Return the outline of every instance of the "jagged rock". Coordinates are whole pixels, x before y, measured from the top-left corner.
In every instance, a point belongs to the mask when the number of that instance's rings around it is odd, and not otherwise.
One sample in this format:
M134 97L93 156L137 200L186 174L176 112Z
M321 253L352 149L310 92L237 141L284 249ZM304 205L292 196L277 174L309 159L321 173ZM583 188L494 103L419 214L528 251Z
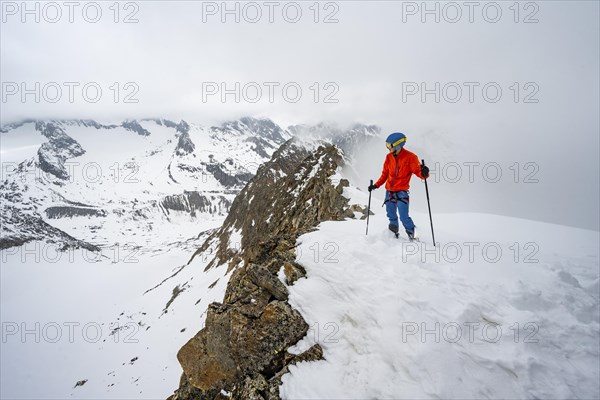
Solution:
M206 170L214 176L216 180L224 186L228 188L240 187L250 180L253 175L246 170L241 168L241 166L231 165L227 165L223 163L207 163L205 166Z
M254 378L246 377L242 387L236 389L232 392L232 396L235 398L251 400L265 400L265 397L260 393L264 393L268 388L268 384L265 378L261 374L257 374Z
M360 213L364 212L365 208L362 207L362 206L355 204L354 204L350 206L350 209L354 212L360 212Z
M89 216L106 217L107 213L105 210L98 209L94 208L76 207L70 206L54 206L52 207L48 207L45 211L48 218L53 219L65 217L82 216Z
M280 270L281 270L282 264L279 258L275 257L269 261L265 266L265 267L270 273L274 275L278 275ZM281 240L277 242L278 252L281 252L282 250L282 246L284 246L285 240ZM291 245L288 249L287 246L283 251L287 251L287 250L291 249Z
M288 295L287 289L277 276L282 266L289 285L307 273L295 260L298 235L312 231L322 220L341 220L349 209L347 200L342 196L343 188L347 186L347 181L342 181L335 187L330 179L341 165L343 159L338 149L330 145L311 150L290 140L276 151L270 161L259 168L256 175L237 196L222 227L210 235L194 257L216 244L215 256L206 268L224 264L233 270L222 304L214 303L209 306L205 327L179 350L178 357L184 371L180 385L172 399L214 399L223 389L235 399L278 399L280 380L290 363L322 358L322 348L315 347L300 355L291 355L286 350L305 336L308 326L299 313L286 302ZM241 247L234 250L230 248L230 237L235 230L241 237Z
M190 213L191 216L195 216L197 212L202 213L217 213L213 211L219 211L219 214L224 213L231 207L231 201L222 195L209 197L196 191L184 191L184 193L179 195L173 195L165 196L160 202L160 206L164 209L166 214L169 214L170 210Z
M282 143L285 141L284 136L284 132L279 126L269 119L259 119L248 117L244 117L239 120L248 127L250 131L258 133L260 137L271 140L277 143Z
M342 182L336 187L332 186L329 177L335 174L337 169L342 163L341 153L333 146L321 146L313 152L290 140L274 153L273 158L258 169L257 174L237 196L221 229L213 234L195 255L207 251L211 239L218 242L215 259L209 263L209 268L230 261L231 267L231 252L223 235L234 230L242 231L242 249L246 249L240 255L245 261L258 260L261 254L266 254L267 258L265 264L274 258L268 249L276 246L276 242L286 237L296 237L311 230L323 220L345 220L348 200L341 195ZM265 244L269 240L275 242L269 245ZM295 243L289 247L294 248Z
M176 155L183 156L191 153L195 151L195 146L189 134L189 125L185 121L181 121L181 123L176 127L177 131L181 133L179 137L178 143L175 149Z
M207 399L210 397L206 397L205 393L191 385L188 380L185 374L182 374L180 378L179 387L177 391L172 395L167 398L167 400L176 400L199 399ZM215 393L213 397L217 394Z
M306 272L304 268L298 264L294 264L289 262L284 262L284 272L288 285L292 285L294 283L299 279L306 276Z
M210 325L207 320L207 326L183 346L177 354L178 359L190 384L208 395L212 392L217 393L221 388L232 385L238 375L236 362L233 357L229 342L231 327L230 315L226 313L216 313L209 307L209 313L213 312Z
M233 312L232 341L231 346L238 362L238 367L243 374L249 374L258 371L268 377L272 376L283 367L283 359L286 349L303 338L308 330L308 325L297 311L292 309L288 303L281 301L273 301L267 305L258 319L251 319Z
M182 285L182 287L179 285L173 288L171 297L166 304L163 310L163 314L167 312L170 306L173 302L181 293L185 291L187 287L186 286L187 282Z
M292 309L286 302L274 301L267 305L259 318L251 318L241 313L233 306L209 306L205 328L184 345L177 354L178 359L190 384L208 395L234 385L238 379L252 373L261 372L271 376L281 369L286 348L302 339L308 330L308 326L297 311Z
M224 302L227 304L235 304L239 311L243 314L251 317L258 318L261 314L271 298L271 294L267 291L254 284L248 277L244 268L234 272L227 287Z
M341 179L337 186L336 185L336 189L340 194L343 193L343 188L345 187L349 187L350 185L348 180L346 179Z
M96 129L113 129L119 126L113 124L109 125L102 124L97 122L98 121L87 119L80 119L78 120L72 120L60 121L63 123L67 125L74 125L88 127L93 127Z
M54 227L43 221L40 217L23 213L21 209L2 202L0 217L0 250L22 245L29 242L39 240L56 245L57 249L61 251L72 249L82 248L94 252L101 251L98 246L77 239L59 229ZM4 196L0 189L0 201Z
M88 379L85 379L77 381L74 387L75 388L85 385L88 381Z
M272 148L274 147L271 143L266 140L262 138L256 137L250 137L245 140L247 141L255 144L255 147L253 149L256 153L263 157L268 157L267 148Z
M287 135L285 131L272 121L269 119L259 119L251 117L244 117L239 120L225 122L220 126L214 126L209 129L213 132L224 132L239 133L241 136L245 132L249 132L264 139L280 145L284 143Z
M319 344L315 344L309 348L309 349L302 353L297 355L292 355L287 363L289 365L293 365L302 362L315 361L323 359L323 349Z
M38 158L40 167L43 171L51 174L60 179L65 180L69 178L69 174L64 165L67 159L76 157L84 154L85 152L81 147L79 143L65 133L61 127L54 123L39 121L35 123L35 129L50 140L47 142L43 143L38 150Z
M172 128L176 128L177 129L178 124L176 122L166 119L161 119L163 125L164 123L164 126Z
M323 359L323 352L322 348L319 344L315 344L299 355L287 353L284 359L284 362L286 366L271 378L268 383L268 389L266 399L269 400L280 400L279 389L282 383L282 376L289 372L289 365L294 365L300 362L318 361Z
M363 211L363 217L362 215L361 220L363 220L367 218L367 214L370 215L376 215L372 212L374 211L367 210L366 207Z
M136 120L131 120L133 121L127 121L123 122L121 126L126 129L130 131L134 132L141 136L149 136L150 132L146 129L141 126Z
M343 216L346 218L350 218L354 219L355 217L355 216L354 212L350 209L348 208L343 212Z
M364 208L361 206L357 204L352 204L346 211L346 215L350 218L355 219L356 217L355 213L357 212L363 214L360 219L365 219L366 217L366 207Z
M288 300L288 291L281 281L266 268L258 265L250 264L247 272L248 276L253 283L269 292L274 297L278 300Z
M188 134L190 127L188 123L186 121L182 120L181 119L180 123L175 126L177 132L181 133L182 134Z

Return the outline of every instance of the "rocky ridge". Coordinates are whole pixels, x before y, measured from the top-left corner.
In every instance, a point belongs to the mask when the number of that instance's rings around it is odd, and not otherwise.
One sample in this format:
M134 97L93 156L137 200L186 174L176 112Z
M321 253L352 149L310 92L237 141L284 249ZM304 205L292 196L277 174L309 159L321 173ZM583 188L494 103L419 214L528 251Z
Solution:
M214 249L214 259L207 265L207 269L225 265L233 271L222 303L212 303L208 309L205 327L184 345L178 353L178 359L183 369L179 387L169 400L234 398L232 399L278 399L281 376L287 372L289 365L302 361L318 360L324 355L318 343L302 354L293 354L286 351L306 335L308 326L299 313L287 303L288 293L286 285L291 285L306 274L304 268L296 262L296 241L299 236L314 229L322 221L354 217L353 208L342 194L349 181L342 179L336 185L332 179L343 162L341 152L334 145L323 145L316 148L307 147L291 139L275 152L271 160L259 168L256 175L234 200L229 214L222 227L212 234L193 257ZM284 273L284 282L277 277Z

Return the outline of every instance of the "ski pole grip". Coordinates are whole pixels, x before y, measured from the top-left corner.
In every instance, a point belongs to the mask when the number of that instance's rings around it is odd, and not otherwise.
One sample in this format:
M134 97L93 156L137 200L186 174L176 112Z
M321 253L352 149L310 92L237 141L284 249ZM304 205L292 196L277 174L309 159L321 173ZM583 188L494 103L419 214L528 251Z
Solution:
M422 161L422 165L425 165L425 162L423 158Z

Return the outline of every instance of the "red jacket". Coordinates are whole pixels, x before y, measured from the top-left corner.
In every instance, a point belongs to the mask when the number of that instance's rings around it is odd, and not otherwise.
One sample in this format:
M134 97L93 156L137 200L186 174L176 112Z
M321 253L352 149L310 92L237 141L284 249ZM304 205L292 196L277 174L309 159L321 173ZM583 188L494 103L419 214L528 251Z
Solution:
M385 159L381 176L375 184L379 188L386 181L386 190L394 192L409 190L410 177L411 179L413 173L419 177L419 178L424 179L418 157L413 153L403 148L396 157L392 153L388 153Z

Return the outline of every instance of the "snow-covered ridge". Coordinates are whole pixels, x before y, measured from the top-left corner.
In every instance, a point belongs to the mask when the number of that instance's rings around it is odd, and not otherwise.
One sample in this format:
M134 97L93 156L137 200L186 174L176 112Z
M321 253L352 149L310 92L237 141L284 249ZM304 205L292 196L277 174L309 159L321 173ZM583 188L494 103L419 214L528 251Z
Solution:
M2 322L20 330L2 347L2 382L2 397L13 398L147 398L166 397L176 387L181 370L175 356L176 351L204 325L208 304L222 300L230 276L227 266L211 264L218 250L215 242L191 259L191 255L224 220L235 197L268 158L262 156L279 153L279 161L264 173L274 181L284 182L295 152L288 146L279 146L277 141L291 137L290 133L272 123L246 119L208 128L197 124L160 119L139 121L127 125L89 121L36 121L72 144L77 143L83 153L72 157L59 146L55 150L57 155L68 154L61 162L66 175L62 178L40 168L38 150L51 140L37 129L35 120L1 133L3 172L0 188L2 199L2 241L6 248L2 253ZM29 340L19 341L21 328L58 326L64 330L72 320L82 324L75 328L76 342L45 343L41 347ZM247 230L233 228L226 246L232 251L242 251L241 242L247 241L250 228L281 227L280 216L274 215L264 221L248 221ZM319 178L313 171L323 167L323 158L316 158L303 172L310 181ZM100 330L99 341L91 341L82 335L82 327L89 323ZM249 209L261 202L262 195L249 197ZM280 205L300 209L306 206L288 201ZM318 145L304 141L308 152L317 150Z
M302 236L299 241L319 248L300 260L307 272L307 279L302 279L290 288L290 301L312 327L305 339L290 351L301 352L315 344L323 346L324 360L290 366L290 373L284 376L281 394L283 399L364 398L440 398L449 399L598 398L599 350L599 237L597 232L519 219L483 214L434 214L438 247L432 245L427 214L412 213L413 220L426 228L418 230L421 241L413 243L393 238L387 227L386 213L374 207L368 236L364 236L365 221L323 222L317 231ZM367 201L366 192L353 191L354 201Z
M299 341L306 333L308 326L286 301L288 296L285 284L291 284L304 274L303 268L296 263L295 240L300 234L314 229L320 220L340 220L355 215L342 193L349 182L343 179L334 185L331 179L341 166L343 159L339 149L334 146L315 143L307 149L300 141L291 139L275 152L271 160L260 167L256 175L236 198L222 227L212 233L194 255L193 260L205 253L210 248L214 248L215 256L205 271L224 269L232 272L223 301L211 304L208 309L205 327L184 345L177 355L184 372L179 387L170 400L190 400L196 398L212 398L223 392L231 393L232 398L279 398L279 387L289 365L321 357L321 347L315 346L300 354L287 353L287 348ZM220 371L213 374L206 371Z

